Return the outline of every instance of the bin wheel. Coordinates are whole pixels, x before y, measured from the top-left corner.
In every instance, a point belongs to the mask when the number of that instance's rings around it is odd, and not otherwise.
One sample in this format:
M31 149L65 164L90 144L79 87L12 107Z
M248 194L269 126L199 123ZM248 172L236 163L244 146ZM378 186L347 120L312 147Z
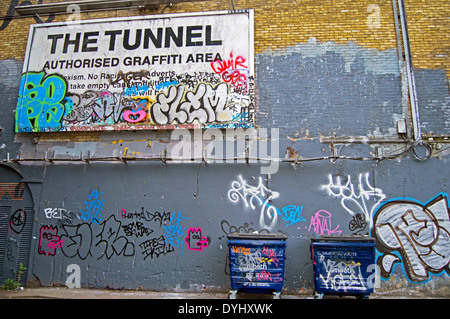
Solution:
M237 291L235 290L233 290L229 292L228 299L236 299Z
M316 292L315 291L314 299L323 299L323 294Z
M272 298L273 297L272 299L280 299L281 292L273 292Z

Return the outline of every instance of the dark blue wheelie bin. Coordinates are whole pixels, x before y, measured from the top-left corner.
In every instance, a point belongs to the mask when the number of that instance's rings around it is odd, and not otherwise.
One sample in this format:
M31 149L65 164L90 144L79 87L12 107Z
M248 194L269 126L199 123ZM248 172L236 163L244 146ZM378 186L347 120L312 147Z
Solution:
M272 293L274 299L280 298L284 279L285 253L287 238L284 234L276 233L261 234L247 233L230 233L228 237L229 256L230 266L231 290L229 294L229 299L235 299L238 291L253 293Z
M315 298L322 298L325 294L334 295L353 295L359 298L368 298L370 294L374 292L374 284L376 267L375 264L375 249L376 245L374 239L370 237L361 235L353 236L334 236L330 235L317 238L312 238L310 248L314 271Z

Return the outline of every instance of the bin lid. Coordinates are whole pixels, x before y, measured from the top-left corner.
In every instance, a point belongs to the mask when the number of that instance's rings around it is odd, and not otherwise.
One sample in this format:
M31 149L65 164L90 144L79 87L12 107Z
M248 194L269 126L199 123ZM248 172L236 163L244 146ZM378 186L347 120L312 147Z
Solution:
M322 235L318 237L320 238L311 238L312 243L313 242L374 242L374 238L364 235Z
M248 239L252 240L256 239L257 240L261 239L280 240L285 240L289 237L281 233L240 233L234 232L236 233L232 233L228 234L228 238L231 239Z

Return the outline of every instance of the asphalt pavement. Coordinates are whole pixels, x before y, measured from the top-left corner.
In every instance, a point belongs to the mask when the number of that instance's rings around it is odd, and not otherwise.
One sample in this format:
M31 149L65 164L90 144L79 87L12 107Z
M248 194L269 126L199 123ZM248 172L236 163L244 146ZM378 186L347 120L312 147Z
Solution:
M39 288L26 288L15 290L0 290L0 299L228 299L228 292L168 292L137 290L119 290L97 289L74 288L72 289L65 287L41 287ZM255 299L272 299L272 294L260 294L238 293L236 298ZM281 294L280 299L301 299L314 298L310 295L289 295Z
M76 288L68 288L63 286L61 287L48 287L26 288L20 288L16 290L4 290L0 289L0 299L165 299L163 300L178 299L209 299L213 300L228 299L229 292L209 292L205 291L197 292L170 292L158 291L136 290L118 290L98 289ZM369 296L370 299L449 299L449 296L429 296L409 294L405 292L399 294L391 293L374 293ZM272 294L252 293L243 293L239 292L235 299L273 299ZM300 294L293 294L281 293L280 299L314 299L313 295L308 293ZM353 296L324 296L324 299L357 299Z

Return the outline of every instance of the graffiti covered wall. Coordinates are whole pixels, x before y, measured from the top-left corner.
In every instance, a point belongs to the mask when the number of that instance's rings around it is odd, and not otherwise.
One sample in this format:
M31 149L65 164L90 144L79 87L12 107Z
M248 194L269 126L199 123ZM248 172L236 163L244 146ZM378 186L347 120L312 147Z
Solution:
M365 269L342 259L326 266L337 273L327 279L335 285L342 270L357 278L366 269L375 281L375 292L449 296L449 204L448 193L449 123L448 59L444 44L444 29L448 1L434 1L432 8L414 0L406 1L419 107L422 143L413 140L407 76L399 49L392 2L306 1L233 1L222 1L187 2L156 10L136 9L80 13L79 26L66 15L43 15L44 26L32 17L4 19L0 29L0 91L3 98L0 110L0 164L18 171L30 188L33 198L33 223L27 279L29 283L75 287L151 289L156 290L227 290L230 286L227 235L233 232L280 232L287 236L284 292L309 293L314 289L310 239L322 235L368 235L376 239L376 263ZM242 247L235 251L247 264L277 263L272 254L253 255ZM22 215L12 208L1 234L15 234L23 222ZM280 275L267 270L250 273L249 278L277 282ZM14 262L14 243L0 244L10 265ZM14 1L5 1L4 16L14 14ZM349 280L338 283L347 288L368 283ZM30 23L33 31L26 48ZM275 171L262 173L271 164Z
M165 170L158 169L162 164L137 163L117 166L114 173L127 176L122 183L109 183L110 166L102 164L73 165L69 173L64 166L49 166L46 177L54 185L43 190L36 232L33 277L45 285L58 282L71 284L69 266L79 265L80 286L120 288L135 288L140 287L161 290L223 290L230 286L229 277L227 235L233 232L251 233L256 231L262 233L278 232L287 235L286 262L284 280L284 289L309 291L313 289L310 239L320 235L334 235L369 234L377 240L377 263L368 270L371 277L380 276L382 280L375 288L381 289L396 277L418 285L434 278L446 279L449 275L448 238L450 231L450 210L446 193L432 195L432 190L423 191L417 198L433 197L425 205L414 199L396 198L395 174L384 177L376 171L395 168L391 163L380 164L374 169L369 165L357 165L361 173L338 176L331 165L320 165L325 170L304 176L300 168L294 169L288 165L282 165L279 172L269 179L260 175L258 166L239 165L225 169L219 164L205 166L201 164L171 165ZM436 182L445 183L445 177L431 175ZM268 269L260 280L265 281L272 275ZM173 184L168 176L174 174L180 177ZM250 258L245 250L238 250L243 258ZM343 164L343 171L352 171L352 166ZM176 197L166 195L168 189L176 193ZM142 176L142 171L153 171L149 176Z

